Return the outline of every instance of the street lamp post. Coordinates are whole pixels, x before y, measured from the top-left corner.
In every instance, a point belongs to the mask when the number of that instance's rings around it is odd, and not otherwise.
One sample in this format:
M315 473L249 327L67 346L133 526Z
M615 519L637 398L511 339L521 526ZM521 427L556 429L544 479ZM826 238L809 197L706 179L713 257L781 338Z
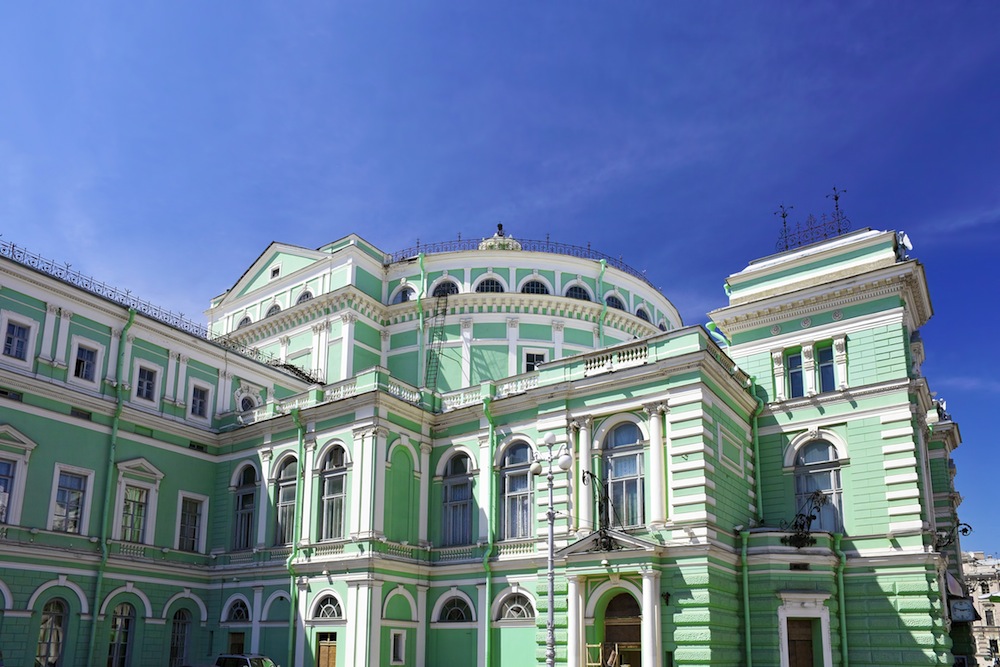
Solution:
M564 472L569 470L572 465L572 457L567 448L563 445L553 454L553 448L555 444L555 434L550 432L543 439L543 443L548 449L547 457L537 456L531 467L531 472L536 476L542 473L542 462L548 462L546 477L548 490L547 509L546 515L548 524L547 576L548 580L547 611L546 662L547 667L554 667L555 661L554 586L555 572L554 559L555 545L554 534L555 512L553 502L553 461Z

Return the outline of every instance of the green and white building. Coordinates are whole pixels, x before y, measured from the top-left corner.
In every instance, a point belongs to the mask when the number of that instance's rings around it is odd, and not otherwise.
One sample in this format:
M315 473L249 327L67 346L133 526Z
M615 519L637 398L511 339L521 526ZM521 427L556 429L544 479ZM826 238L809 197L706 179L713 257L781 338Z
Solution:
M919 330L933 314L923 271L894 232L863 230L755 261L727 278L728 305L711 313L711 327L684 326L672 302L629 266L583 248L494 236L476 243L452 242L390 255L354 235L314 250L274 242L210 308L204 328L6 243L0 250L0 591L0 645L8 665L145 667L210 664L217 652L265 652L283 666L480 665L515 667L546 662L550 496L554 507L554 636L557 665L607 665L950 665L973 650L967 623L951 620L953 602L963 598L951 451L960 444L958 428L931 394L919 368L924 356ZM552 454L570 465L547 482Z

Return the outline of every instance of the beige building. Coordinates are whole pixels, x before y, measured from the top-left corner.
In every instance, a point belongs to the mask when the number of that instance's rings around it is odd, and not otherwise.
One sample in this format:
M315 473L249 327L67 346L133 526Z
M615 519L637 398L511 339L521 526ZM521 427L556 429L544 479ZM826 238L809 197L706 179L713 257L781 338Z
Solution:
M976 658L979 665L993 666L1000 665L1000 626L996 623L1000 617L1000 560L994 555L985 556L983 552L963 552L963 568L965 579L979 617L973 624L972 629L976 647Z

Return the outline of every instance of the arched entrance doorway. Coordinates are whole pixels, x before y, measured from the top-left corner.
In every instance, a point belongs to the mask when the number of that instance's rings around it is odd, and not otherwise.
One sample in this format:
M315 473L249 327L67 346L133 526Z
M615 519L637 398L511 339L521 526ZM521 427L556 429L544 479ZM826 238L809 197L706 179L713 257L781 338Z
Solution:
M604 622L604 647L603 656L605 665L609 667L639 667L641 663L641 608L639 602L629 593L623 591L610 600L605 611Z

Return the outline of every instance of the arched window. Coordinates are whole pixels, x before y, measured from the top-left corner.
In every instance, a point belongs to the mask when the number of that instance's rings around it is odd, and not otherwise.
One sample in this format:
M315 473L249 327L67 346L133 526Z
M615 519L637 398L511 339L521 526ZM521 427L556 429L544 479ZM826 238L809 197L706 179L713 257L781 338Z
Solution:
M234 527L233 550L248 550L254 546L254 532L257 483L256 470L251 466L245 466L239 477L239 483L235 491L234 504Z
M512 594L505 598L500 607L499 620L518 620L531 619L535 618L535 611L528 597L522 594Z
M491 278L486 278L477 284L475 291L478 293L502 293L505 291L502 283L498 280Z
M446 546L472 544L472 479L470 475L472 468L470 458L464 454L457 454L448 461L444 477L443 538L442 542Z
M133 605L126 603L121 603L115 607L111 622L111 632L108 655L107 667L128 667L132 664L131 657L132 641L135 629L135 611Z
M289 457L282 465L275 480L276 517L275 538L275 545L291 544L294 540L294 516L296 495L298 464L294 458Z
M607 486L610 505L604 525L627 527L644 525L643 444L641 433L637 425L631 422L624 422L614 427L605 439L603 450L605 482Z
M248 316L244 316L239 322L236 329L241 329L246 327L252 324L252 319Z
M327 595L319 602L316 608L315 618L319 619L336 620L343 619L343 611L340 603L333 595Z
M439 616L438 621L452 623L469 622L473 620L473 616L470 608L466 601L459 597L451 597L442 607Z
M821 493L827 500L819 509L817 518L812 522L811 530L837 532L842 529L842 497L840 463L837 450L832 443L822 439L813 441L801 447L796 455L795 462L796 511L807 514L812 510L811 499L814 493Z
M620 310L626 310L625 305L621 299L614 295L608 295L605 300L608 307Z
M182 667L188 663L188 653L192 623L190 612L185 609L179 609L172 617L169 653L169 667Z
M661 321L658 325L659 330L664 332L668 330L668 328L665 322Z
M45 604L41 618L37 643L35 665L42 667L61 667L66 630L66 624L68 612L67 606L64 600L55 598Z
M296 300L296 305L301 304L306 302L312 299L314 297L310 291L306 290L301 293Z
M636 312L636 316L640 319L647 322L651 322L650 318L648 314L645 309L640 307Z
M252 397L248 396L244 396L240 402L240 407L242 412L246 412L252 410L256 408L256 403Z
M320 500L319 514L320 524L320 540L338 539L344 537L344 523L346 488L346 474L345 453L342 447L334 446L324 458L320 471L322 493Z
M503 539L521 539L530 537L533 533L531 475L529 469L532 457L530 447L524 443L518 443L509 447L503 459L502 471L503 481Z
M416 298L416 292L412 287L406 286L399 290L394 296L392 300L392 304L398 304L408 302Z
M248 622L250 619L250 612L245 602L240 599L236 599L230 606L226 617L226 621L236 623Z
M550 293L546 285L542 282L538 280L530 280L523 285L521 289L521 293L532 294L546 295Z
M265 317L270 317L275 315L281 312L281 308L279 304L274 304L270 306L266 312Z
M576 285L572 285L565 291L565 296L569 298L585 301L590 301L591 299L589 294L585 288L578 284Z
M432 293L432 296L439 297L454 295L459 293L459 289L457 284L449 280L445 280L436 285Z

